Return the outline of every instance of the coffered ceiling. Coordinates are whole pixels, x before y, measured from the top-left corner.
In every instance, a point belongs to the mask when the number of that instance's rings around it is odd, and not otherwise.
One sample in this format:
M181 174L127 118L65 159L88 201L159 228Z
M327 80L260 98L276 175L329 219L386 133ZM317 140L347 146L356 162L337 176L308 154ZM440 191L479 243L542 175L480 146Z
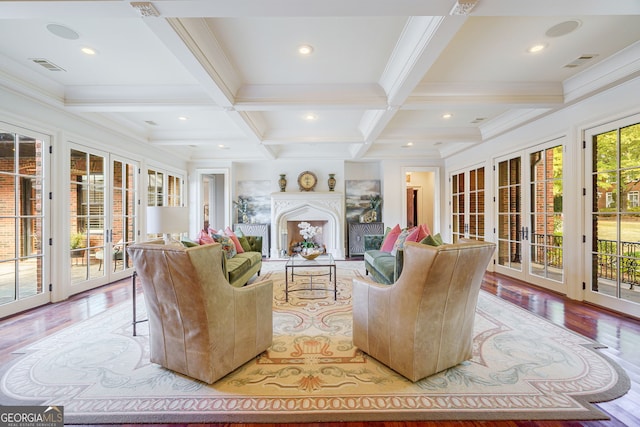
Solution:
M285 159L310 158L363 160L389 158L441 159L489 139L533 119L640 75L640 2L636 0L585 1L581 0L420 0L161 0L149 2L79 1L0 1L0 85L59 107L99 125L119 130L151 147L158 146L185 158L212 159ZM301 45L311 46L312 53L304 56L297 51ZM527 52L536 43L545 47L537 53ZM95 49L95 55L83 54L82 47Z

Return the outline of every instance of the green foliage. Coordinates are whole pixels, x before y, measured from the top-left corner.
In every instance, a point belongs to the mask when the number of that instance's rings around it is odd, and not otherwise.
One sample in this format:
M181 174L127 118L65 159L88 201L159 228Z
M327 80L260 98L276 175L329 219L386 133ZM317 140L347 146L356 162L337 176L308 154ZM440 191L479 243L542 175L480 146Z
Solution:
M70 248L73 249L78 249L86 247L86 234L82 232L75 232L77 233L72 233L70 237Z

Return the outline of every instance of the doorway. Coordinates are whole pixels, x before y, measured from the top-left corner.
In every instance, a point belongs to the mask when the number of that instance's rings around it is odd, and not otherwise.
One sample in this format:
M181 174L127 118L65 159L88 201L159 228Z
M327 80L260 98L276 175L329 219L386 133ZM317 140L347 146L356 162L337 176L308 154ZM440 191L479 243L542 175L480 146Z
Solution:
M138 225L138 176L139 166L136 162L119 157L109 153L71 143L69 155L69 199L70 203L69 222L69 250L72 293L76 293L99 286L130 275L132 270L132 265L128 259L127 247L136 241Z
M525 151L496 159L494 165L496 189L497 258L496 271L561 293L567 294L564 282L563 205L563 161L564 149L561 141L552 141Z
M412 228L419 224L418 215L418 205L419 207L418 198L419 188L411 187L406 189L407 193L406 196L407 200L406 209L406 214L407 228Z
M1 207L0 230L4 239L0 249L0 318L8 315L50 302L50 290L49 286L51 273L50 248L47 242L50 235L49 224L49 169L50 159L48 155L50 143L49 137L3 124L0 130L0 189L3 195Z
M197 185L192 189L191 200L196 200L197 210L195 221L195 226L198 230L192 230L192 234L196 235L204 226L206 221L210 227L215 229L231 225L231 215L229 179L229 170L222 168L220 169L200 169L196 171L196 179Z
M439 222L439 174L437 168L419 167L408 167L403 169L404 179L403 205L405 206L404 222L406 227L410 227L425 224L429 230L436 232L437 225Z

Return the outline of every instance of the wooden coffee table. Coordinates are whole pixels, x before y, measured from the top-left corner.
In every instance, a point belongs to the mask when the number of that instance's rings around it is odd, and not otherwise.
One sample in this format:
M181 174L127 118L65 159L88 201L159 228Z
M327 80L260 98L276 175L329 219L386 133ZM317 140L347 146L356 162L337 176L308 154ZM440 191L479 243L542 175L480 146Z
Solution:
M317 282L315 283L316 287L314 287L314 279L328 276L329 283L333 282L333 288L334 300L337 300L336 264L332 254L323 254L313 260L308 260L299 255L294 255L290 257L285 266L285 298L288 303L288 297L290 292L311 291L332 291L326 285L319 287ZM289 289L289 280L293 281L296 276L309 278L308 283Z

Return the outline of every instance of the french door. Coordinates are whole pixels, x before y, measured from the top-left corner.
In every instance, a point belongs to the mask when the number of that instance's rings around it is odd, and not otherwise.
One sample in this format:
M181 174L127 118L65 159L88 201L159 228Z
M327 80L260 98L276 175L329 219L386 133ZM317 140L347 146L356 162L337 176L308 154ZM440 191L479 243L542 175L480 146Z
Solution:
M514 277L566 294L564 285L563 243L563 146L554 141L517 154L496 159L494 164L496 189L496 220L497 256L496 271Z
M452 242L455 243L461 238L468 238L483 241L485 238L485 167L477 167L468 170L455 173L450 177L451 191L451 199L450 203L452 216L451 221L451 226Z
M2 195L0 206L0 318L21 311L50 302L49 282L51 274L49 261L50 249L47 243L50 233L48 218L49 204L48 155L50 142L49 137L0 123L0 191Z
M139 167L137 163L105 152L80 146L72 145L69 158L70 172L69 186L70 214L69 262L71 274L72 294L130 275L132 268L127 251L128 246L134 243L137 235L138 195L137 184Z
M588 272L585 300L636 316L640 316L640 134L640 117L636 116L594 128L585 134L585 162L586 166L585 182L587 182L585 232L588 249L586 266Z

